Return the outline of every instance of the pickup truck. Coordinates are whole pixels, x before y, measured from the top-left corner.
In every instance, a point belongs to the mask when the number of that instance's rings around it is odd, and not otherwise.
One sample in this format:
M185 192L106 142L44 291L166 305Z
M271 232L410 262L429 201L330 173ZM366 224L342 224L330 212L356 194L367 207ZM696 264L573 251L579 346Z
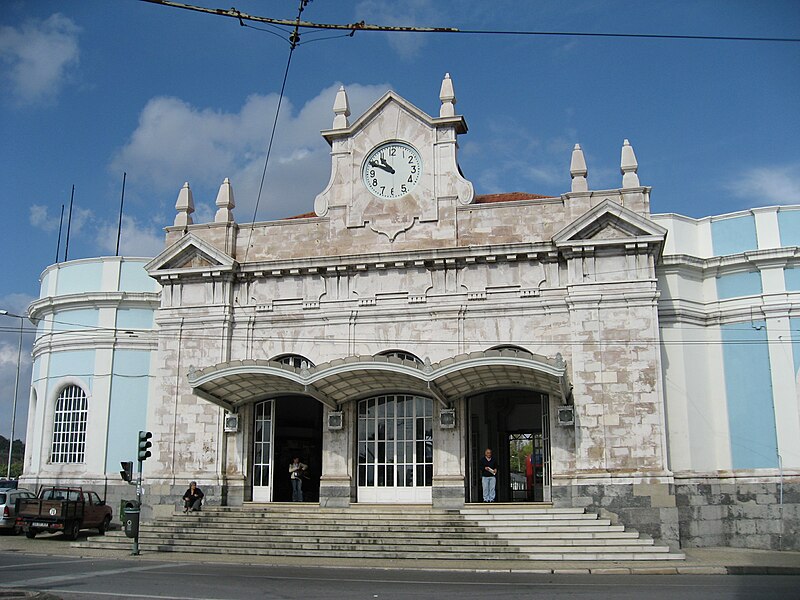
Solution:
M102 535L108 530L112 517L112 509L94 492L72 487L45 487L40 490L38 497L31 499L18 499L17 504L17 521L23 528L27 537L32 539L40 532L61 532L69 539L76 539L81 529L97 528Z

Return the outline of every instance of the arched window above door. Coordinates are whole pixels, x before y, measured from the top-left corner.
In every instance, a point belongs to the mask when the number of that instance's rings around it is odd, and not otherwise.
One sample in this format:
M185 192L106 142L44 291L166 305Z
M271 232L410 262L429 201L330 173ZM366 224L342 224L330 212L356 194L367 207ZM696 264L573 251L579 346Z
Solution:
M402 360L413 362L417 364L423 364L423 361L418 357L412 353L404 350L398 349L393 349L380 352L375 356L383 356L387 357L398 358Z
M274 361L300 369L315 367L314 363L302 355L296 354L284 354L271 359Z

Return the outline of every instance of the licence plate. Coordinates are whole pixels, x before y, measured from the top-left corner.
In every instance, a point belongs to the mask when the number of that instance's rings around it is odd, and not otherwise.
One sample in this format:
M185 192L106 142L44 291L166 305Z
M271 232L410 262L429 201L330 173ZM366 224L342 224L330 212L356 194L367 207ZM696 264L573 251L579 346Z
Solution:
M33 527L49 527L53 524L50 523L42 522L32 522L31 525Z

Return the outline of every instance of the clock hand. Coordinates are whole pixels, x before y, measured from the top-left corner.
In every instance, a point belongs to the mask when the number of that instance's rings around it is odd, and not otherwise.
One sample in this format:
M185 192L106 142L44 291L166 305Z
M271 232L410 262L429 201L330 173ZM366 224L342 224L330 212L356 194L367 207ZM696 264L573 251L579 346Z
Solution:
M394 169L384 161L383 163L379 163L379 162L374 160L370 160L369 163L370 166L378 168L387 172L391 174L395 173Z
M382 168L391 174L395 174L395 171L391 166L385 159L382 155L380 158L380 160L383 166L380 168Z

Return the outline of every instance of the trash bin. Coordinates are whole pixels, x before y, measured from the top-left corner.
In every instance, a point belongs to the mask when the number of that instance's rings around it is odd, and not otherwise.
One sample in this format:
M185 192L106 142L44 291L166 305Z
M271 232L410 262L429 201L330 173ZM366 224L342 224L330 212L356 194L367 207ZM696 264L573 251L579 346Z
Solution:
M140 516L140 503L134 500L127 500L122 503L122 515L123 526L125 533L128 538L134 538L138 536Z

